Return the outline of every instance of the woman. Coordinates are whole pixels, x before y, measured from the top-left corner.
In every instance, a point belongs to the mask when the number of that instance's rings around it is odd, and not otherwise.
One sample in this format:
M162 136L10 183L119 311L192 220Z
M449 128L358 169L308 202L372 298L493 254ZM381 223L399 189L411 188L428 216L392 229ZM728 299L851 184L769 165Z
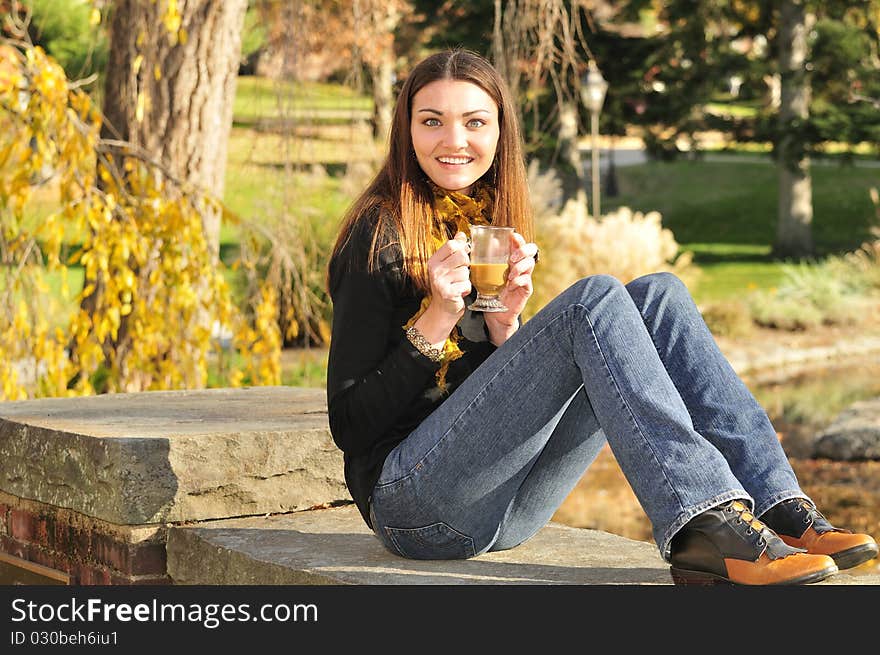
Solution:
M623 285L609 275L590 276L571 286L524 324L519 318L532 292L532 273L538 257L534 242L520 135L513 104L500 76L484 58L464 50L450 50L427 57L408 75L397 101L387 158L380 172L347 213L331 258L327 280L334 307L327 387L331 435L344 454L346 483L365 521L389 550L403 557L427 559L465 558L522 544L547 523L607 441L652 524L655 541L676 582L763 584L812 583L877 555L874 539L831 527L800 488L768 418L719 351L683 283L668 273L652 274ZM481 313L466 310L470 289L468 234L469 224L513 226L507 283L501 296L507 312Z

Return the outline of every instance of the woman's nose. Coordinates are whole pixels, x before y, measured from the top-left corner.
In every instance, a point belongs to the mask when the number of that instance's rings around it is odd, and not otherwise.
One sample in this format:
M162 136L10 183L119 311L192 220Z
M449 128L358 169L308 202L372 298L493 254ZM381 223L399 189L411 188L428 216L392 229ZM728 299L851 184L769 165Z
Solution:
M457 149L467 147L467 135L464 126L453 124L448 126L444 133L443 143L445 147Z

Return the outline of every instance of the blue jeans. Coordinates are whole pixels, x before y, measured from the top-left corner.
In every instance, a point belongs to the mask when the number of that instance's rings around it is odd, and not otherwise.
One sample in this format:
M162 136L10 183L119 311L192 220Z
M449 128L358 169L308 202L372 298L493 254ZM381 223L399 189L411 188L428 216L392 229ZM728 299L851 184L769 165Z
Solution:
M576 282L529 320L388 455L371 498L371 517L377 536L389 550L404 557L420 559L457 559L516 546L536 534L551 518L607 442L652 525L654 541L667 562L671 537L693 516L733 498L743 499L757 515L784 499L804 495L768 417L719 350L684 284L672 274L657 272L624 285L609 275L594 275Z

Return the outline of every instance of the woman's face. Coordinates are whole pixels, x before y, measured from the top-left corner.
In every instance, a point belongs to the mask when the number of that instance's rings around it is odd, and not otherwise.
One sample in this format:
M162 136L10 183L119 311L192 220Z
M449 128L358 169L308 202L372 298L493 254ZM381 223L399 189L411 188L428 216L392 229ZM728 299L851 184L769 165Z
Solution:
M493 162L500 134L498 108L492 98L480 87L467 81L442 79L426 84L412 97L411 136L414 150L420 167L436 185L449 191L469 193L474 182L489 170Z

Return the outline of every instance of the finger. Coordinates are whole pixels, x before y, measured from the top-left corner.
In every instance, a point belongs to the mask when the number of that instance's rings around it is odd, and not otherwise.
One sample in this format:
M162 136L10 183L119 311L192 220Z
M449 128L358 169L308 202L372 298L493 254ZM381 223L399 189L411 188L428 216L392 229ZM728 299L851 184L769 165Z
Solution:
M458 283L466 281L469 281L470 272L468 266L460 266L449 271L446 278L450 283Z
M533 259L537 256L538 248L535 243L527 243L523 242L516 250L512 251L510 256L511 262L515 263L524 259L529 258Z
M470 241L467 235L462 231L458 231L454 237L453 241L456 242L453 246L460 244L462 245L461 250L467 253L470 253L471 249Z
M449 247L449 251L443 261L446 263L457 266L469 263L470 246L466 239L462 240L457 238L447 242Z
M470 294L472 290L472 286L469 280L464 281L455 283L450 285L450 294L458 297L462 297L466 296Z
M440 262L437 263L436 269L439 275L445 275L454 271L463 272L467 276L470 263L470 258L467 252L459 251L451 254Z
M526 289L531 290L532 286L532 277L530 273L526 273L518 276L508 281L508 289L512 291L516 289Z
M470 270L467 265L448 265L449 258L443 263L430 268L429 272L431 283L438 291L444 289L451 284L463 282L469 280Z
M515 231L513 231L510 236L510 249L511 253L512 253L523 247L527 243L522 235Z
M535 263L534 259L530 257L526 257L513 264L510 265L507 277L509 281L521 275L526 274L531 275L535 267Z
M441 262L445 260L452 255L459 252L469 252L469 246L463 232L459 232L455 239L447 240L435 253L431 258L436 258L436 261ZM460 234L465 238L457 238Z

